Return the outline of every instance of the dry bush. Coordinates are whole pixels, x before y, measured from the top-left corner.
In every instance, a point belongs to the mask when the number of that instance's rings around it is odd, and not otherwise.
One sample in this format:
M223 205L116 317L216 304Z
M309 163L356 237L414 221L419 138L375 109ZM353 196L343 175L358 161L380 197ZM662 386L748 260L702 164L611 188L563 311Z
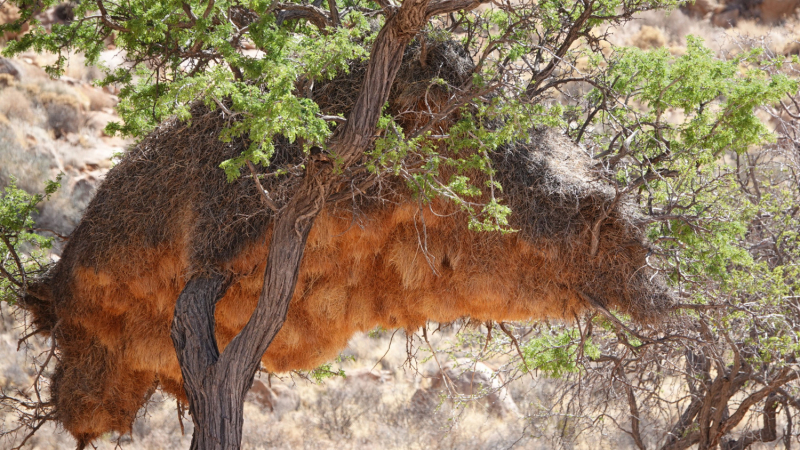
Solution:
M23 83L18 86L29 98L33 99L37 98L42 93L42 89L41 85L37 83L30 82L28 83Z
M782 53L787 56L796 55L800 55L800 42L795 40L787 43L784 47Z
M637 34L632 37L631 42L635 46L645 50L663 47L667 45L667 40L662 30L648 25L644 25Z
M74 96L52 92L46 92L39 95L39 100L44 106L47 116L47 123L52 128L55 133L57 138L65 135L68 133L76 133L79 129L83 120L80 103Z
M0 127L0 170L0 186L4 186L7 181L12 175L18 178L18 183L21 188L32 191L41 184L41 180L53 177L52 169L57 166L53 155L43 147L35 146L28 146L23 136L27 135L41 138L44 133L32 126Z
M6 73L0 73L0 89L6 88L8 87L12 87L16 85L16 79L13 75Z
M93 88L83 89L83 94L88 98L89 104L89 109L92 111L101 111L105 109L113 108L117 103L116 98L113 96L100 89Z
M56 137L60 137L69 133L74 133L78 131L80 123L79 111L71 107L69 104L56 102L47 104L46 109L48 117L48 124L56 132Z
M670 12L658 11L647 11L636 15L637 21L615 29L608 40L616 45L633 45L645 49L650 48L646 42L639 42L645 34L645 28L654 28L660 31L673 54L680 54L686 44L686 37L690 35L702 38L705 45L719 54L736 53L756 47L764 48L776 53L795 54L800 47L792 45L797 38L796 25L777 27L754 20L746 19L738 20L735 27L725 29L714 26L709 19L698 18L682 9ZM745 46L742 41L750 41ZM721 14L716 20L722 19Z
M515 442L524 443L524 424L511 420L499 420L482 410L442 401L436 399L432 408L419 409L409 397L413 384L411 380L402 381L402 377L383 384L351 380L335 383L327 383L318 393L317 399L295 415L291 421L305 423L302 440L304 448L340 449L344 448L359 449L377 448L392 449L452 449L469 450L510 448Z
M665 40L673 45L680 46L686 46L686 37L690 35L701 37L709 48L719 51L730 46L730 42L726 37L726 31L712 25L709 20L704 20L688 14L682 10L676 10L671 12L655 11L643 12L637 16L641 24L641 28L649 27L656 28L662 33ZM635 44L635 38L642 31L628 24L616 30L611 38L612 42L618 45L626 45ZM740 30L736 29L727 32L734 33Z
M375 384L355 382L357 383L344 383L341 388L326 390L321 393L312 409L316 427L320 430L330 439L349 439L353 437L353 425L364 416L374 411L381 400L381 395Z
M14 88L8 88L0 91L0 112L10 119L15 119L29 123L33 123L36 119L36 113L33 106L26 93Z

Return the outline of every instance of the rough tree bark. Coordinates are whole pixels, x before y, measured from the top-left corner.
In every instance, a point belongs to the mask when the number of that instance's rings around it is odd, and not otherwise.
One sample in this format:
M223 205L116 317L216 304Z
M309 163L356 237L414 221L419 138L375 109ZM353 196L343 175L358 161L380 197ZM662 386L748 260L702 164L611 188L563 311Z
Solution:
M191 449L235 449L240 447L242 435L244 397L250 388L264 352L284 322L293 293L306 240L313 221L300 222L302 211L307 210L310 195L306 192L297 201L293 201L275 224L263 290L256 309L244 329L223 352L219 352L214 334L214 313L216 303L223 297L228 281L224 275L203 276L190 279L177 300L172 330L172 336L180 364L189 403L189 410L195 427Z
M387 3L385 8L388 18L372 49L365 79L353 109L328 143L326 154L308 162L303 181L287 205L276 214L264 279L264 285L256 309L243 329L220 354L214 335L214 312L216 303L223 297L228 281L225 275L199 276L189 280L177 301L171 334L180 364L195 429L191 449L238 449L241 445L244 396L251 386L263 355L285 321L290 301L293 295L307 238L314 221L343 170L361 160L364 153L373 143L378 119L400 65L405 48L431 16L473 8L488 0L446 0L432 3L428 0L407 0L398 8ZM334 171L333 160L340 162Z

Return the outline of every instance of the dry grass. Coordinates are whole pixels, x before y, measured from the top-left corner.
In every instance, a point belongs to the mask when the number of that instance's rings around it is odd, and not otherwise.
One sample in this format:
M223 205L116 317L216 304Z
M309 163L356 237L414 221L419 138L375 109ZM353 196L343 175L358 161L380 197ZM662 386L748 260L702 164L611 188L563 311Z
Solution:
M41 185L41 181L52 176L51 170L54 166L53 157L44 150L28 145L29 137L45 137L45 133L37 133L35 128L30 126L23 126L17 123L10 122L13 126L0 128L0 159L3 163L0 167L0 179L8 180L10 176L14 176L18 179L20 187L34 191Z
M1 74L0 75L0 89L2 89L15 86L17 84L16 79L13 75L5 73Z
M10 119L18 120L23 122L32 123L37 120L38 116L27 93L13 87L9 87L0 91L0 112Z
M557 444L550 439L563 431L564 417L547 414L548 406L554 402L553 380L527 377L514 381L509 387L516 402L527 416L524 420L511 417L499 418L482 408L443 402L433 410L421 411L410 401L416 388L429 382L427 378L437 368L434 362L419 363L419 374L402 364L406 358L403 332L396 334L390 347L391 332L372 337L362 334L352 339L345 352L356 359L342 362L341 366L348 373L371 368L386 354L385 365L392 366L392 374L387 382L368 382L354 377L327 380L324 384L317 385L297 377L272 378L272 384L283 384L299 394L301 401L299 409L280 415L273 413L250 400L246 401L242 449L283 449L358 450L375 449L420 450L549 449L560 448L580 450L611 449L626 450L635 448L633 442L622 433L607 432L604 436L580 435ZM182 434L174 399L157 392L146 410L142 410L127 435L108 433L95 442L98 450L113 450L118 442L124 450L187 449L193 428L189 417L184 417ZM22 352L16 352L16 338L21 324L4 309L4 321L0 329L0 384L6 390L29 389L34 375ZM34 437L29 448L39 450L61 450L74 448L76 443L68 433L49 424ZM434 347L446 346L456 337L450 330L431 337ZM6 411L0 411L0 426L9 426L14 417ZM33 351L47 347L43 341ZM0 441L0 447L5 448L7 441Z
M47 115L47 122L50 127L55 133L56 139L69 133L76 133L79 129L83 121L83 119L80 102L72 95L53 92L45 92L38 96L38 100L43 105Z
M659 29L648 25L644 25L637 34L632 37L631 43L635 46L645 50L663 47L667 45L667 40L663 32Z
M94 94L90 97L85 95L73 88L58 82L45 79L22 83L18 83L11 77L7 76L0 79L0 113L12 120L16 120L36 125L42 122L53 131L56 138L79 132L84 123L83 111L92 107L102 109L114 105L114 99L98 90L86 90ZM7 86L4 90L1 86Z

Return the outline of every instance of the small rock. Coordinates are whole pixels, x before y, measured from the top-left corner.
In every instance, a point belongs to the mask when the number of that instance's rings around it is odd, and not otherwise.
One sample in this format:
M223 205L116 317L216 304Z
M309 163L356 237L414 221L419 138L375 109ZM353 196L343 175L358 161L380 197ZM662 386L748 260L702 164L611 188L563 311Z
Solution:
M22 75L24 71L20 65L20 64L12 60L5 58L0 58L0 74L8 74L18 81Z
M296 391L282 384L277 384L271 387L267 386L261 380L255 380L251 389L247 396L249 400L265 409L270 411L277 415L279 418L286 413L297 410L300 406L300 398Z

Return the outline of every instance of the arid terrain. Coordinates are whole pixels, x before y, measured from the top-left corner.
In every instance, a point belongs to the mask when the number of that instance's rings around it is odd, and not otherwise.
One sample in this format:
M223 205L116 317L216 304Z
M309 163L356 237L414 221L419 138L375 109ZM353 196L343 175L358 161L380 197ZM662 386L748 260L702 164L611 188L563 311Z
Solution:
M552 404L568 401L554 388L555 382L541 374L522 375L501 356L483 364L459 359L480 353L479 337L486 334L485 327L456 323L429 336L430 346L416 330L380 330L355 336L321 382L314 379L315 373L260 374L245 404L244 449L518 449L636 449L630 437L609 424L599 431L576 429L570 417L554 413ZM68 237L106 172L114 165L114 157L132 142L104 133L105 124L116 119L114 89L102 89L91 84L101 75L98 69L85 66L82 56L73 54L66 76L53 81L41 68L50 62L47 56L31 54L15 59L0 59L0 189L15 175L19 186L31 192L40 191L43 181L62 173L61 189L43 206L36 222L42 233L56 238L50 259L58 261L63 235ZM762 43L775 54L800 54L800 21L797 0L766 0L756 5L699 0L696 5L670 13L647 13L622 28L604 30L613 44L651 48L666 47L675 55L685 51L686 35L699 35L718 53L735 53L753 42ZM147 409L135 423L131 435L105 437L96 445L101 449L169 449L190 447L192 422L173 399L156 391ZM48 357L49 341L33 339L18 349L18 340L26 328L25 317L3 305L0 320L0 387L6 395L31 394L37 374L29 359ZM28 441L26 449L67 449L76 446L70 435L49 424ZM0 432L14 428L13 412L0 410ZM115 66L117 58L112 44L102 57L106 65ZM750 448L784 448L783 441ZM0 5L0 20L12 13ZM10 444L0 440L0 449Z

